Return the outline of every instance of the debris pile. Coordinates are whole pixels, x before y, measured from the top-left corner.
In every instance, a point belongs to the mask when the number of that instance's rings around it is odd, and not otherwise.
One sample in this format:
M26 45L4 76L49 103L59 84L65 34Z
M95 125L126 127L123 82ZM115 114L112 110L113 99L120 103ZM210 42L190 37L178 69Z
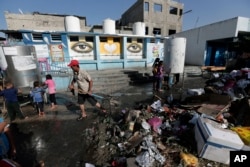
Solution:
M214 73L212 74L210 79L208 81L207 79L206 85L204 89L206 93L226 94L230 96L233 101L237 99L238 99L249 96L250 94L250 83L248 71L250 71L250 69L246 68L245 68L241 70L232 70L230 73L226 74L222 74Z
M206 82L204 88L187 89L185 99L175 99L171 92L164 97L160 97L161 94L154 94L155 99L148 104L140 104L130 108L120 109L108 116L93 123L93 128L85 130L82 139L85 144L84 148L90 157L86 160L94 166L131 167L171 167L176 166L181 167L216 166L225 167L229 165L230 161L229 151L250 151L250 97L250 90L249 69L235 70L227 74L212 73L210 78Z
M232 100L228 95L209 92L201 95L195 95L187 97L184 101L175 100L171 95L164 98L156 99L150 104L141 104L131 109L121 109L114 114L110 115L105 118L93 123L93 127L84 131L82 138L85 144L84 148L89 156L88 163L92 163L96 166L129 167L137 166L146 167L161 167L184 166L195 167L200 165L207 166L227 166L229 163L229 152L232 150L250 150L246 142L237 133L237 126L249 126L249 121L245 118L250 116L249 98L245 97ZM219 158L218 154L223 154L226 158ZM209 127L214 134L206 131ZM224 138L219 134L227 135L228 137ZM222 148L214 146L215 145L221 146Z

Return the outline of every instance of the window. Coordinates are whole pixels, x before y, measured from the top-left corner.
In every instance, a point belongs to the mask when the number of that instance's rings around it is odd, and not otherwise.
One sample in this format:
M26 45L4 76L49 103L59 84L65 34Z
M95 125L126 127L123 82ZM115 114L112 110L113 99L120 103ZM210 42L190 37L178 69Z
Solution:
M131 43L132 42L132 38L127 38L127 43Z
M146 2L144 4L144 11L148 11L147 12L149 11L149 4L150 3Z
M156 4L155 2L154 7L154 11L157 12L162 12L162 5L160 4Z
M168 36L169 35L171 35L176 33L176 30L170 29L169 30Z
M137 41L137 43L142 43L143 41L143 40L138 38Z
M145 27L145 35L148 35L148 27Z
M100 37L100 42L107 42L107 37Z
M13 33L8 34L8 38L15 39L20 41L24 38L22 38L22 34L17 32Z
M182 16L183 12L183 10L181 8L179 11L179 15Z
M77 36L70 36L70 41L79 41L79 37Z
M153 38L151 38L150 41L150 43L155 43L155 39Z
M170 6L170 10L169 13L172 14L177 15L178 9L175 7Z
M95 39L91 36L86 36L85 39L86 42L93 42L94 40Z
M61 35L59 34L51 34L51 37L52 41L61 41Z
M153 30L153 34L156 35L161 35L161 29L159 28L154 28Z
M32 33L33 40L37 40L42 41L43 40L42 35L43 34Z
M113 41L116 42L120 42L120 38L114 38Z

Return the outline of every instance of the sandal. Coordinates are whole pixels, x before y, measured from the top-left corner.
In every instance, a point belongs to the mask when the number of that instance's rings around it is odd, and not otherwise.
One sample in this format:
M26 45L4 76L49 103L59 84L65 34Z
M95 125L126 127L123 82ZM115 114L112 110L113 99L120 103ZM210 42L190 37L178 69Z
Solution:
M87 116L83 117L84 116L79 116L77 119L77 121L80 121L86 118L87 118Z

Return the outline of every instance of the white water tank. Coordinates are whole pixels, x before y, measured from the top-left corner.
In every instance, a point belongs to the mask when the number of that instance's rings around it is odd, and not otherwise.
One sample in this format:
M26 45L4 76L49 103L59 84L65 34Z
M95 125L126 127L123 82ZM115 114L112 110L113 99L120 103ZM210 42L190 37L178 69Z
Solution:
M82 31L80 29L80 21L78 17L72 16L66 16L65 19L65 30L68 32L78 32Z
M115 21L114 20L107 18L109 19L105 19L103 22L103 33L106 34L116 34Z
M135 35L139 35L144 36L145 34L145 23L141 22L135 22L133 25L133 34Z
M177 73L183 73L184 69L185 58L186 46L186 38L178 37L174 38L169 38L164 40L164 61L163 59L165 69L170 70L170 73L174 74Z

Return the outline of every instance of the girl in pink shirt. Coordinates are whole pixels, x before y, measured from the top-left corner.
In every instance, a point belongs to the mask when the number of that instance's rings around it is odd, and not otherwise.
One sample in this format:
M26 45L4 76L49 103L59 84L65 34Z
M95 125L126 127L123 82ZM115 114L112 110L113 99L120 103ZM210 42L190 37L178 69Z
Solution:
M56 90L56 86L54 80L53 80L51 75L49 74L47 74L46 77L46 79L44 83L48 86L49 97L51 104L51 109L55 109L57 104L56 101L56 96L55 98Z

